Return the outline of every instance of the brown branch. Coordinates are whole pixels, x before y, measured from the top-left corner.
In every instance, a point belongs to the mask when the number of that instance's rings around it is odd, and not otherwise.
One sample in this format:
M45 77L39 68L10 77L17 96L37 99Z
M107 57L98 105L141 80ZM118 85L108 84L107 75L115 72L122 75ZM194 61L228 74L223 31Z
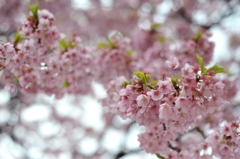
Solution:
M226 4L226 6L227 4L229 9L228 13L224 13L224 14L220 16L219 20L215 22L211 22L210 24L205 24L205 25L197 23L194 19L187 14L186 10L182 7L180 7L178 11L175 13L181 16L185 21L191 24L193 24L201 27L205 29L209 29L214 26L217 25L219 25L224 19L229 17L230 16L235 13L235 9L237 8L239 3L240 3L240 0L237 1L235 5L229 5L228 1L225 0Z
M180 148L172 146L170 142L168 140L167 144L168 142L168 147L173 150L178 152L178 153L182 150Z
M120 151L117 155L116 153L116 157L113 159L120 159L122 157L132 153L140 152L142 150L140 149L134 149L136 150L124 151Z

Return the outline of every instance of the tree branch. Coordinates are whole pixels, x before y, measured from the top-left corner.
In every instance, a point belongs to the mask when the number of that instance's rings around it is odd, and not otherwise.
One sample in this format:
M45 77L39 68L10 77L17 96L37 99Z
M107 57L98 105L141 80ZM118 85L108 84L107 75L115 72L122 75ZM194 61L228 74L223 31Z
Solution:
M185 21L191 24L194 24L201 27L205 29L209 29L214 26L217 25L219 25L222 21L223 20L228 17L232 15L233 13L234 15L235 10L240 2L240 0L237 1L235 5L229 5L229 1L225 0L224 0L227 4L229 9L228 13L226 13L220 16L219 20L215 22L211 22L210 24L205 24L205 25L197 23L194 19L189 16L183 7L180 7L180 8L176 13L182 17Z

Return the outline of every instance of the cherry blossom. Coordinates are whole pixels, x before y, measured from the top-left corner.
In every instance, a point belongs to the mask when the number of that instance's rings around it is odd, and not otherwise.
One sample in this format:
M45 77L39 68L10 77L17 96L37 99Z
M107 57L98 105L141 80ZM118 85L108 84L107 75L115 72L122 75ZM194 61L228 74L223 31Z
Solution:
M30 12L24 11L27 15L21 26L15 27L15 19L23 19L17 11L12 15L11 5L21 9L24 2L2 2L0 6L2 13L0 17L2 28L0 25L0 34L6 34L7 39L0 42L0 83L10 94L12 100L21 98L21 102L15 107L1 108L0 111L5 110L16 116L16 121L1 121L0 128L3 133L16 131L19 127L30 133L41 126L40 121L30 125L25 124L19 114L37 100L36 95L45 94L57 101L69 95L79 100L86 95L96 98L92 86L93 82L100 83L107 93L107 97L98 101L103 105L102 111L104 122L103 130L94 131L80 123L83 116L71 117L63 117L58 114L57 107L41 102L49 106L51 122L56 122L60 125L59 136L44 138L44 141L58 140L59 138L66 139L66 145L63 149L46 148L52 144L41 148L45 154L49 153L56 158L60 158L60 153L69 152L71 158L115 158L128 153L127 146L115 156L100 144L96 144L98 148L90 155L83 155L78 148L79 144L85 137L78 137L80 128L87 136L94 136L97 141L102 142L107 130L115 128L120 132L128 134L131 125L138 124L144 131L137 135L140 146L144 151L162 159L197 159L208 158L236 159L240 156L239 117L239 101L237 93L239 88L239 73L231 73L231 67L239 67L239 58L234 58L238 43L231 40L232 53L230 60L215 65L211 65L215 44L211 39L213 30L208 29L214 25L219 25L221 21L211 21L213 15L216 16L227 3L229 8L234 8L236 2L216 2L210 1L206 4L214 4L214 8L205 7L201 2L184 0L173 2L152 0L148 1L143 0L114 2L107 7L101 1L91 1L92 6L85 10L74 8L70 2L60 0L58 3L41 1L39 5L29 6ZM8 136L27 149L35 145L27 138L12 135ZM118 126L114 119L118 115L132 123ZM209 13L201 24L195 16L198 11ZM160 8L167 4L169 9L162 17ZM84 110L76 101L77 109L73 114L79 111L84 115ZM80 139L75 142L74 135ZM96 111L93 106L90 111ZM223 15L220 20L227 16ZM222 24L222 28L227 27Z

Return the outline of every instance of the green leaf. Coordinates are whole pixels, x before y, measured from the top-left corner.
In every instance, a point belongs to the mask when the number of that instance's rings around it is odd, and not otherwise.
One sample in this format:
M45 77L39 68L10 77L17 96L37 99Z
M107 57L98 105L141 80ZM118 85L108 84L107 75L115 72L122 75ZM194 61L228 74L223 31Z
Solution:
M165 37L159 37L158 40L160 43L164 43L165 41Z
M176 77L171 77L171 81L174 87L175 86L178 84L178 78L177 77L175 78Z
M12 81L15 83L17 83L19 79L19 77L18 76L14 76L13 78L12 76Z
M97 45L99 49L105 49L109 48L109 45L105 43L98 43L98 45Z
M68 81L64 81L66 82L63 82L62 86L63 88L67 88L70 84Z
M63 39L62 38L59 42L59 46L62 51L65 51L68 47L67 41Z
M227 70L222 67L221 67L216 64L213 66L212 66L209 68L208 69L205 67L204 66L202 57L200 57L197 53L196 57L197 56L198 63L201 69L201 74L204 74L210 71L214 71L215 74L220 73L227 73Z
M76 44L74 44L70 42L68 47L71 48L77 47L76 46Z
M63 47L67 47L67 43L65 39L61 39L59 42L59 44Z
M198 62L199 65L201 69L201 73L203 74L207 72L207 68L204 67L204 65L202 57L200 57L197 53L196 55Z
M14 40L14 45L15 45L23 41L24 39L20 34L18 31L15 35Z
M149 74L145 74L145 79L147 84L148 83L151 77L151 75Z
M161 24L160 23L156 23L152 25L151 29L154 31L155 31L161 27Z
M72 48L76 47L76 44L70 42L70 40L68 41L64 39L61 39L59 42L59 46L62 51L66 51L68 48Z
M159 154L156 154L156 156L160 159L166 159L164 157Z
M126 89L127 84L128 85L132 83L126 81L124 83L123 81L123 85Z
M146 73L140 71L137 71L133 73L142 81L143 86L147 87L152 88L152 86L153 85L149 84L150 77L151 79L151 74L146 74L148 73L144 74Z
M196 41L197 41L201 38L202 34L201 30L200 32L199 30L195 36Z
M139 78L142 79L146 78L145 77L144 73L140 71L137 71L133 73Z
M221 73L227 73L227 70L222 67L219 67L216 63L215 65L207 69L207 71L213 71L216 73L214 74Z
M4 66L0 67L0 71L4 70L4 69L7 67Z
M159 82L157 80L153 80L153 82L152 80L150 84L153 85L155 85Z
M38 17L38 4L37 4L33 6L29 5L28 7L29 9L32 13L34 18L37 19Z
M116 46L112 40L113 39L108 39L108 42L109 44L112 48Z
M128 57L130 57L132 55L134 51L132 50L130 50L126 52L128 53L124 54Z

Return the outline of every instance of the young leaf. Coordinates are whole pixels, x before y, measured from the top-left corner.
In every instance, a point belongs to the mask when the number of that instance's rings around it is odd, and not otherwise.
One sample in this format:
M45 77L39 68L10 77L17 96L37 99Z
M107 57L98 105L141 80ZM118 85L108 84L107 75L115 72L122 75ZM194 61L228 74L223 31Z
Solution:
M146 82L148 83L151 77L151 75L150 74L146 74L145 77Z
M199 30L195 36L196 41L197 41L201 38L202 34L201 30L200 32Z
M155 31L161 27L161 24L160 23L156 23L152 25L151 29L154 31Z
M105 49L109 48L109 45L105 43L100 43L97 45L99 49Z
M164 157L159 154L156 154L156 156L160 159L166 159Z
M38 17L38 4L37 4L33 6L29 5L28 7L29 9L32 13L34 18L37 19Z
M15 45L23 41L24 39L20 34L18 31L15 35L14 40L14 45Z
M207 71L213 71L216 73L214 74L221 73L227 73L227 70L223 68L218 66L216 63L215 65L207 69Z
M160 43L164 43L165 41L165 37L160 37L157 39Z
M108 42L111 48L117 47L116 46L116 45L113 41L112 39L108 39Z
M197 53L196 55L198 62L199 65L201 69L202 74L206 73L207 72L207 68L204 67L204 65L202 57L200 57Z
M62 51L65 51L69 48L73 48L77 45L76 44L72 43L71 42L64 39L61 39L59 42L59 46Z
M16 76L12 77L12 79L13 83L17 83L19 79L19 77L17 76Z
M174 87L175 86L178 84L178 78L177 77L175 78L176 77L171 77L171 81Z
M134 51L132 50L130 50L126 52L128 53L124 54L128 57L130 57L132 55Z
M71 48L77 47L76 46L76 44L70 42L68 47Z
M63 88L67 88L70 84L68 81L64 81L66 82L63 82L62 86Z
M156 85L158 81L157 80L153 80L153 82L152 80L150 84L152 85Z
M68 47L67 41L63 39L62 38L59 42L59 46L62 51L65 51Z
M7 67L4 66L0 67L0 71L4 70L4 69Z
M137 71L133 73L139 78L142 79L146 78L145 77L145 76L143 72Z
M125 81L124 80L123 85L126 89L126 86L130 84L130 82Z

